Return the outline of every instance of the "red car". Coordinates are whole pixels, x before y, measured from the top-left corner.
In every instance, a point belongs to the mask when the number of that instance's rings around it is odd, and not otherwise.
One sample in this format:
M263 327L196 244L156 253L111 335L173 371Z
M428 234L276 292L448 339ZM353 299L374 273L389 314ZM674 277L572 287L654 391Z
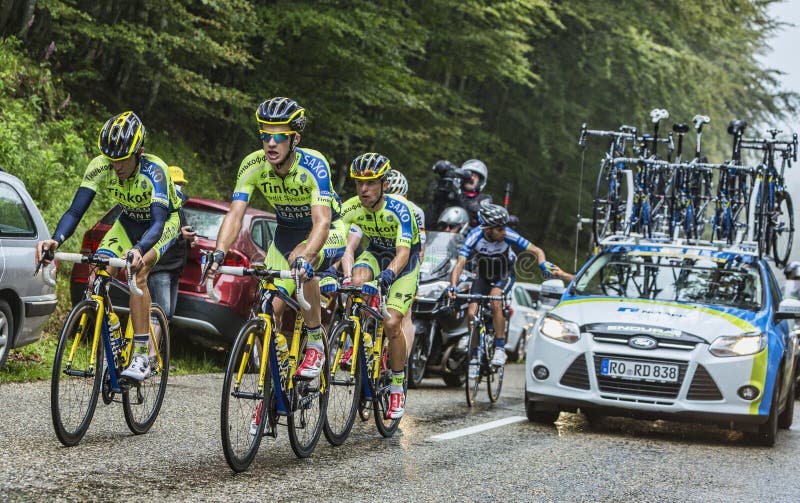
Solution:
M190 249L184 271L179 281L178 299L172 324L197 341L213 347L226 346L232 343L240 328L249 315L257 294L257 280L253 278L222 275L216 280L216 288L222 298L218 304L209 299L204 285L198 285L201 273L200 259L202 250L214 250L218 230L231 203L191 197L184 206L187 223L195 228L198 236L197 245ZM260 210L248 208L244 217L240 234L228 253L224 265L249 267L252 263L263 262L277 224L274 215ZM94 252L121 210L117 205L94 226L84 234L81 253ZM76 264L73 269L71 279L71 298L74 305L83 298L89 271L88 265ZM112 289L112 302L123 312L127 312L128 301L127 294L118 289ZM293 321L286 315L282 325L291 329ZM323 309L323 318L326 322L330 317L330 310Z

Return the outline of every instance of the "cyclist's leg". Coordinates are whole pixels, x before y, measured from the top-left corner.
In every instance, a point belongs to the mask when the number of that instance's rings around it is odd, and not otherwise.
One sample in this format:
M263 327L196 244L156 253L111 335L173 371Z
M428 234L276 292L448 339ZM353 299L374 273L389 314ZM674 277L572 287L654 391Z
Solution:
M492 301L491 305L492 307L493 322L495 334L498 349L504 347L505 337L505 326L504 307L502 301ZM490 295L495 296L499 296L508 293L513 285L514 279L513 275L501 280L494 282L490 291Z
M378 262L374 255L368 251L363 251L356 259L351 271L352 279L351 277L352 286L359 287L375 278L380 270Z
M405 370L408 355L406 337L403 333L403 319L410 314L410 308L416 292L419 273L419 262L416 257L412 257L412 261L393 283L388 292L387 307L390 318L383 320L389 343L389 361L392 371L392 381L390 387L390 406L386 416L392 419L397 419L403 415L405 398L404 390ZM413 338L413 327L411 336Z

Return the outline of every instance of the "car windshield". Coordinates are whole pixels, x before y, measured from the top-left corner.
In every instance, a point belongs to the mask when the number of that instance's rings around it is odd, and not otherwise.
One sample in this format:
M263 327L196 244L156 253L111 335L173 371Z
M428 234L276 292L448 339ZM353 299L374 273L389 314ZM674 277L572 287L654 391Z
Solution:
M577 280L574 292L580 295L597 295L628 298L687 302L708 305L732 307L756 311L760 309L763 296L762 280L756 265L744 261L739 257L711 256L707 254L678 254L647 250L615 250L598 257Z
M188 207L184 207L184 212L186 219L188 225L193 226L198 236L212 240L216 240L218 232L224 218L225 213Z

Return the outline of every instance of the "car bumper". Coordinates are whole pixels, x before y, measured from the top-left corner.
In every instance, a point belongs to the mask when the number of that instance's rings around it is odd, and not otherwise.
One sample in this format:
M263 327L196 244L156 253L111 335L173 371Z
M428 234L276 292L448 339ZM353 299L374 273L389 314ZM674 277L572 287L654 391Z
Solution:
M654 418L700 420L724 423L758 424L765 422L768 416L758 414L764 392L764 382L752 382L754 357L721 358L710 355L705 344L699 344L691 350L636 350L625 345L597 342L585 334L573 345L550 339L536 333L529 343L526 364L526 399L560 405L564 408L586 407L614 412L619 415ZM672 383L655 380L635 380L612 378L600 375L600 360L605 356L640 361L661 361L679 365L678 382ZM754 400L745 400L736 393L745 384L759 388L759 396ZM546 379L537 379L532 371L541 364L550 372Z

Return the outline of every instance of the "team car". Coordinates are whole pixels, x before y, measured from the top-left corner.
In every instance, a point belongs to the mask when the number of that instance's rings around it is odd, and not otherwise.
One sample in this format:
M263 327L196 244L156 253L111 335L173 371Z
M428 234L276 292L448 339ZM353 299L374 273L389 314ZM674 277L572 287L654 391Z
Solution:
M800 301L782 298L780 288L766 261L746 249L650 243L635 241L606 246L586 264L566 289L543 285L541 295L560 296L560 302L536 323L527 348L525 406L530 421L555 422L560 411L582 411L590 421L606 415L713 423L748 432L758 444L773 446L779 428L788 429L792 423L795 391L794 369L797 364L797 337L789 325L800 314Z

